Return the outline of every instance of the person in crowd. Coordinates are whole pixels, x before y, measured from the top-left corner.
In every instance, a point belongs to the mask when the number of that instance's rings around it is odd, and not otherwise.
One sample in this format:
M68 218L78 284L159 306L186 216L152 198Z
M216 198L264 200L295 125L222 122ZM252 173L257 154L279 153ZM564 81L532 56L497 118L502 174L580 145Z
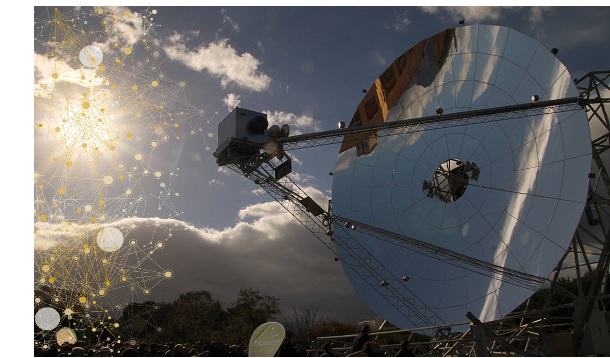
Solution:
M103 347L97 352L98 356L103 357L111 357L112 355L112 353L109 347Z
M278 350L275 355L277 357L296 357L297 353L295 347L291 344L289 335L288 337L287 335L283 340Z
M136 348L130 347L126 347L125 349L124 347L119 355L119 356L124 357L139 357L138 351Z
M84 357L86 352L84 348L78 346L74 346L71 351L70 356L80 357Z
M362 350L367 357L381 357L385 356L385 352L381 349L380 345L376 342L371 340L366 342L365 343L362 348Z
M319 356L322 357L332 357L337 356L333 353L332 349L332 345L331 342L325 342L322 347L324 352Z
M149 351L148 346L147 344L142 342L138 345L137 350L139 356L142 357L148 356Z
M370 326L367 324L362 327L360 332L355 338L352 345L352 353L362 350L363 347L366 342L371 341L371 338L369 334L370 332Z
M395 357L411 357L415 356L411 342L407 340L404 340L400 342L401 349L396 353Z

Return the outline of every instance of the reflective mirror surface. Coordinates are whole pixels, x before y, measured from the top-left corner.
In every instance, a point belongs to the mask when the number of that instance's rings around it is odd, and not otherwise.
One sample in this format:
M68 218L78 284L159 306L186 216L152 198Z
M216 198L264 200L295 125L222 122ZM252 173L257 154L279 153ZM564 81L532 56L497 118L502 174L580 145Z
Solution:
M372 134L367 140L356 142L346 136L338 156L333 183L333 213L503 267L543 277L549 275L569 245L586 201L591 159L591 143L587 118L583 111L542 115L381 137ZM484 25L472 25L444 31L419 43L397 59L375 81L356 110L349 127L531 102L534 94L540 101L579 96L566 67L538 41L509 28ZM356 228L351 234L396 277L409 277L398 281L440 318L438 324L466 321L466 313L471 312L482 321L502 318L533 294L532 290L498 280L366 235ZM373 288L348 266L344 265L345 272L364 301L381 317L403 329L414 325L379 293L380 288ZM339 256L349 255L338 243Z

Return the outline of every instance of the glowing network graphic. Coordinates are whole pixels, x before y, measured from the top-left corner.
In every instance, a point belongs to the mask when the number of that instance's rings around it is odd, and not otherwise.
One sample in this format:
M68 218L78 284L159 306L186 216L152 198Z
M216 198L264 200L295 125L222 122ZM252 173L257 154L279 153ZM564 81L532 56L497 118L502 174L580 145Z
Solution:
M51 340L70 342L78 335L101 338L100 332L106 332L106 339L120 339L121 326L131 324L120 319L124 307L147 300L153 289L173 276L171 269L159 267L155 259L169 243L173 232L183 229L170 225L161 226L135 218L155 217L172 219L181 215L172 202L181 194L174 188L181 169L168 164L171 150L185 134L203 142L206 149L212 134L205 129L211 120L205 111L190 104L186 97L187 81L173 79L163 71L163 52L154 45L154 9L136 13L120 7L98 8L89 7L59 8L35 8L34 172L35 300L35 331L39 332L35 344L46 348ZM152 312L138 314L138 325L151 326L158 331L163 331L150 317ZM153 232L144 239L135 232Z

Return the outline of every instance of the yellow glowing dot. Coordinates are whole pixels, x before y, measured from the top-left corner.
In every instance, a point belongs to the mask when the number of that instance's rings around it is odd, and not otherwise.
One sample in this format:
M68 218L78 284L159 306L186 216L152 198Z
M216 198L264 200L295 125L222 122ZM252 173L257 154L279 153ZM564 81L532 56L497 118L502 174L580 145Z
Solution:
M43 265L42 267L42 271L45 272L49 272L50 270L50 266L48 265Z
M55 278L54 277L50 277L48 281L49 281L49 283L53 284L55 282Z
M179 126L178 123L175 123L174 126L175 127L177 128Z
M72 166L72 162L70 161L66 161L65 165L68 167L71 167Z
M172 272L171 271L167 271L164 273L164 277L169 278L173 277L172 276Z
M96 222L97 220L97 218L93 217L91 218L91 222Z
M41 190L42 190L44 186L41 184L37 187Z
M85 143L83 143L82 146L83 148L87 148L87 144Z
M39 128L43 127L43 124L41 123L39 124L38 125Z
M39 303L43 301L38 297L35 298L35 303Z
M97 12L99 15L100 15L104 13L104 10L102 9L98 9Z
M60 132L60 127L56 127L55 130L56 132Z
M114 151L116 149L115 146L111 146L108 148L112 151Z
M83 250L85 254L89 254L91 250L89 249L91 248L86 248Z
M58 190L58 194L61 195L65 194L65 189L63 188L59 188Z
M92 329L92 332L96 332L97 330L94 326Z
M151 86L153 87L157 87L159 84L159 82L155 80L153 82L152 80Z
M114 323L114 325L112 325L116 328L117 328L119 327L119 323Z
M124 51L125 54L128 55L132 54L132 49L130 48L126 48Z
M104 65L100 65L99 67L98 65L98 69L102 72L104 72L106 68L105 67Z
M75 210L77 211L75 212L80 214L82 210L80 209L82 208L78 208Z
M86 78L83 74L81 77L81 80L85 80Z
M120 175L119 177L119 181L120 179L121 181L125 179L126 178L122 175Z
M98 205L101 206L105 205L104 204L104 200L102 199L101 199L98 201Z
M104 289L100 289L98 292L98 293L100 296L104 296L105 295L105 291Z
M52 76L52 78L57 79L58 77L58 73L53 73Z
M64 314L67 315L72 315L74 313L70 308L66 308L64 311Z
M114 89L118 88L117 87L117 85L113 83L112 85L111 83L111 88Z
M115 62L118 63L122 62L121 61L119 58L115 58Z
M47 217L47 216L43 214L43 215L40 216L40 220L42 221L46 221Z
M131 89L134 91L137 91L138 88L137 85L133 85Z
M133 133L129 132L126 133L126 138L130 139L133 138Z
M134 159L138 161L141 161L143 159L143 155L141 153L137 153L134 155Z
M79 302L82 303L86 303L87 300L86 297L82 296L80 297L79 298Z
M82 107L85 109L86 109L90 108L90 102L89 102L86 101L82 103Z
M103 258L102 263L107 264L108 263L107 259L104 259ZM109 281L105 281L107 282L107 286L108 285L111 283Z
M46 281L47 280L43 277L41 278L40 278L39 282L41 283L45 283Z

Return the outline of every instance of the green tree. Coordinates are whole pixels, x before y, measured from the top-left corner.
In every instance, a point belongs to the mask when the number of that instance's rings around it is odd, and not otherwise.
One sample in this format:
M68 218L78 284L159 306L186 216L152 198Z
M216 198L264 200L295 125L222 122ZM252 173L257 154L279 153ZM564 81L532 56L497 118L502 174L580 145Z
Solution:
M226 312L224 311L220 302L212 298L211 294L207 291L192 291L180 295L178 299L171 304L171 308L168 319L164 328L165 336L174 340L192 342L205 339L211 332L218 329L222 324L226 316Z
M281 312L279 306L281 301L277 298L272 296L261 294L259 291L251 289L240 289L237 299L234 303L227 311L228 315L227 326L227 339L234 343L238 343L243 346L247 346L252 332L260 325L272 320Z

